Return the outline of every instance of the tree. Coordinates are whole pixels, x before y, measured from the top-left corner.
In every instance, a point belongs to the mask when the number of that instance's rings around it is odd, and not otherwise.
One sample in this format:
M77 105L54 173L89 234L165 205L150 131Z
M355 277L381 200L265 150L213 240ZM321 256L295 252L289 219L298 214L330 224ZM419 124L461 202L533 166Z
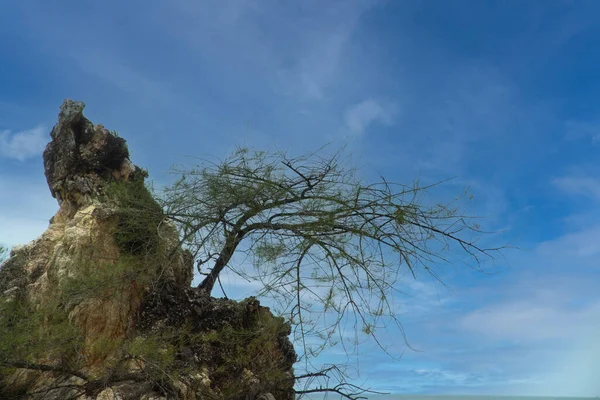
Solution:
M389 182L382 177L378 183L363 183L354 169L342 166L343 150L327 158L322 151L295 158L289 157L284 153L253 151L241 147L222 162L212 163L204 160L195 168L175 170L183 176L165 190L162 201L167 215L179 225L184 245L194 254L199 274L205 275L197 289L211 293L225 269L262 284L261 295L270 297L292 323L306 361L320 350L344 340L340 323L350 321L383 348L376 334L378 328L392 322L401 327L391 301L403 270L415 277L420 269L438 278L432 264L448 261L454 248L467 255L477 269L501 249L481 247L476 240L481 230L472 218L462 215L457 207L458 198L447 204L426 205L419 196L433 186L408 186ZM232 262L233 256L243 252L253 260L254 269L249 271L246 264ZM310 349L308 334L320 337L320 345Z

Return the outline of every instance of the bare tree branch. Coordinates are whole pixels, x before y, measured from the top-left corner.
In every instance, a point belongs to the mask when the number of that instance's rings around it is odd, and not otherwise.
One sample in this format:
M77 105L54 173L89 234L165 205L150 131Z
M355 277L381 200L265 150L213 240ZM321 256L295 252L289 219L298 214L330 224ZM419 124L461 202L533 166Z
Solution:
M342 332L342 324L353 323L355 346L360 335L372 338L382 350L391 355L377 336L377 330L393 323L405 334L396 314L392 296L398 292L403 271L407 271L414 279L422 271L443 282L433 266L466 257L474 268L482 270L484 264L499 255L504 246L483 246L478 240L483 232L473 218L459 211L460 197L444 204L432 205L420 201L420 195L444 182L428 185L404 185L391 182L382 177L379 182L363 183L354 170L341 165L342 150L327 158L319 152L295 158L279 153L252 151L241 148L230 157L219 163L203 163L196 168L179 170L183 177L164 191L163 208L180 228L183 243L196 257L199 272L206 276L197 288L210 293L225 269L263 284L260 294L271 298L295 326L296 339L302 343L305 362L324 348L339 342L346 349L347 336ZM244 253L252 258L255 272L249 272L247 266L233 263L234 255ZM309 334L323 341L315 347L307 346ZM328 391L342 390L342 386L331 386Z

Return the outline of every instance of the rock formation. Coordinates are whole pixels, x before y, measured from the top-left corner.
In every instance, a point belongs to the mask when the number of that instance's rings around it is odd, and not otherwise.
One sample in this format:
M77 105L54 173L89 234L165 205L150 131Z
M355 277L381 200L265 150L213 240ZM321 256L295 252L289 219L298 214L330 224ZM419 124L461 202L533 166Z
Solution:
M296 355L288 338L291 327L252 298L239 302L213 298L190 287L193 271L192 257L180 247L177 230L145 187L146 172L132 164L125 140L83 117L84 103L65 100L44 155L44 168L51 195L57 199L60 207L46 231L37 239L24 246L13 247L9 258L0 268L0 398L55 399L290 399L294 397L292 368Z

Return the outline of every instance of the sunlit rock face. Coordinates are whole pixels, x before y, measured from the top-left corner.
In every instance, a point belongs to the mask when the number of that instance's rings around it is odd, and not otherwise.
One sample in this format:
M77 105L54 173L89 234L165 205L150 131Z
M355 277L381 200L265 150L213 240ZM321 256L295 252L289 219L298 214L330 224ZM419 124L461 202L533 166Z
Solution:
M66 99L61 107L58 122L51 131L51 140L44 152L44 170L51 194L58 201L59 209L42 235L28 244L13 247L9 259L0 267L0 304L26 304L31 312L50 309L65 313L65 327L73 327L80 343L73 354L65 355L56 350L26 355L13 355L0 344L0 356L12 362L22 362L17 357L27 357L26 363L52 366L53 370L14 368L0 369L0 398L47 399L205 399L293 399L293 365L296 355L288 338L289 326L252 298L241 302L212 298L191 288L193 261L191 255L180 247L177 229L162 213L161 209L143 184L147 174L130 162L126 140L83 117L84 103ZM0 310L0 325L13 323L5 308ZM38 324L52 324L53 315L44 310ZM164 361L160 368L154 366L151 356Z

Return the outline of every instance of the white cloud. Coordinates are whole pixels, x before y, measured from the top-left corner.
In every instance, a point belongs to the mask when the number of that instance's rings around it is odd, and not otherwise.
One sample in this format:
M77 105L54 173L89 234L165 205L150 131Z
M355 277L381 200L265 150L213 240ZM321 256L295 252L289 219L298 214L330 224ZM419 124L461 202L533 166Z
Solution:
M177 0L170 3L165 12L165 29L188 42L194 54L202 59L204 64L218 65L222 75L228 75L237 80L240 75L273 85L277 92L301 99L317 100L328 96L328 90L344 67L343 58L362 15L380 2L373 0L334 0L326 2L307 1L291 6L287 3L238 0L230 1L226 6L221 2L205 2L201 4L187 0ZM242 74L234 67L243 64Z
M361 134L373 123L379 123L388 126L392 125L397 114L396 107L391 104L387 104L379 102L373 99L367 99L348 108L345 114L345 123L349 130L354 133Z
M507 372L517 370L526 381L516 382L516 386L512 388L507 385L502 385L503 394L545 396L591 396L597 394L600 386L597 376L600 371L600 348L597 344L597 336L600 329L600 301L586 303L576 293L588 293L580 284L578 292L560 287L560 280L553 283L540 279L530 286L532 293L523 293L523 287L515 289L518 294L504 301L480 308L459 318L457 322L463 333L474 342L485 343L480 358L484 358ZM521 355L513 350L508 357L501 353L506 350L498 344L504 344L509 351L511 346L516 346Z
M460 382L461 381L465 381L467 378L466 374L458 374L447 371L442 370L438 368L431 369L419 368L412 371L418 375L432 377L438 379L448 380Z
M584 307L575 309L564 304L558 305L553 302L549 304L541 301L537 302L533 299L522 299L479 309L461 318L460 325L467 330L483 334L487 336L501 340L511 340L519 343L524 342L538 342L546 339L575 340L584 336L589 330L600 326L600 302L596 302ZM558 296L558 292L553 295Z
M34 157L41 153L44 149L49 140L47 136L47 132L43 126L39 126L32 129L18 132L13 134L9 131L0 132L0 156L20 160L18 161L23 161L29 158Z
M321 99L324 95L324 91L334 78L336 72L340 66L339 64L342 52L351 32L351 23L344 31L340 32L326 33L321 41L316 41L312 47L311 51L306 54L300 63L301 77L301 82L303 85L304 94L310 98Z
M327 91L329 87L338 77L345 67L343 60L344 54L360 21L361 16L370 9L378 5L379 1L363 0L328 1L326 7L323 2L308 3L304 11L311 14L312 18L306 19L297 19L296 24L289 31L291 38L299 38L297 45L298 51L291 57L296 60L290 67L280 68L278 74L282 88L286 92L317 100L327 97ZM296 34L303 31L302 35Z
M229 298L236 299L243 299L257 294L258 291L263 287L260 282L252 280L252 281L245 279L226 268L219 277L225 293ZM204 277L196 273L193 285L198 285ZM213 296L221 296L223 293L220 287L216 287ZM270 305L268 301L265 301L265 305Z
M567 177L557 178L553 180L553 183L562 190L571 194L575 194L588 195L600 200L600 180L595 178L583 176L578 177L573 176Z
M600 266L600 262L598 262L598 256L600 253L600 226L593 226L586 229L566 234L554 240L544 242L539 245L536 251L541 260L548 260L552 262L565 262L572 265L577 264L585 266Z
M532 251L520 254L518 259L513 258L511 263L518 272L510 281L499 281L495 286L485 289L486 293L474 293L484 304L460 318L459 326L465 330L482 334L487 338L511 341L518 343L535 343L545 339L550 340L560 340L564 343L574 342L600 328L600 302L593 294L597 285L600 248L600 225L567 233L555 239L539 243ZM484 298L497 300L485 305Z
M587 229L571 232L553 240L541 243L530 252L522 254L518 261L511 262L518 271L511 280L500 280L494 286L473 288L470 294L472 304L479 303L476 309L462 315L456 320L457 331L484 349L478 357L485 357L506 371L518 371L523 377L536 378L530 383L525 382L509 390L504 394L570 396L591 396L599 393L600 383L597 379L600 368L600 348L597 344L597 338L600 331L600 301L594 297L598 281L598 264L600 225Z

